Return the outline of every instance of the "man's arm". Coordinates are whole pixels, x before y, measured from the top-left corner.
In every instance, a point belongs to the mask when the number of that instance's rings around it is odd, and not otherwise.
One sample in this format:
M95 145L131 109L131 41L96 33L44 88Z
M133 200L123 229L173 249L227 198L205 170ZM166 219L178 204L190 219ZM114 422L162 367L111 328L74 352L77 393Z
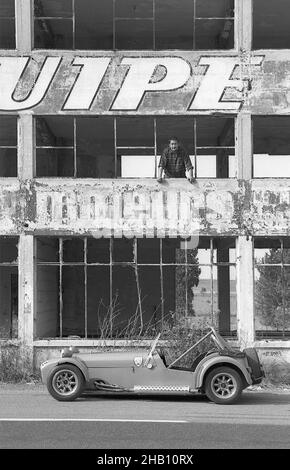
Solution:
M193 174L193 167L191 161L191 160L188 154L186 152L185 157L185 162L186 170L187 170L189 174L187 178L190 183L191 183L195 182L195 178Z
M162 181L163 177L164 169L166 165L166 150L164 150L160 158L158 169L158 175L157 180L160 184Z

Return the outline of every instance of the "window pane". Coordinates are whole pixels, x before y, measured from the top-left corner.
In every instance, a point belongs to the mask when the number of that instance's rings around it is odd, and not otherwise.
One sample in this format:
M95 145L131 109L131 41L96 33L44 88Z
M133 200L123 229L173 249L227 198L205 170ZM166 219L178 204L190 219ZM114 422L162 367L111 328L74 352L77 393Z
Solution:
M235 263L236 259L235 240L234 238L230 238L226 237L227 238L214 238L213 241L213 262L216 263L222 263L226 262Z
M160 264L160 239L155 238L149 239L137 239L137 264Z
M17 175L17 150L15 149L6 149L0 148L0 177L16 177Z
M153 16L153 0L116 0L115 9L115 13L116 17L129 18L148 18Z
M73 118L68 116L48 116L46 117L37 117L35 121L36 129L36 145L41 146L62 147L73 146L74 139Z
M105 266L89 266L87 269L87 310L88 332L88 337L95 337L106 338L111 334L110 312L110 268Z
M275 0L275 3L271 0L253 0L253 49L271 49L290 48L289 16L289 2L286 0Z
M72 0L34 0L34 15L37 17L72 17L73 13L72 8Z
M283 303L282 286L282 270L281 266L257 266L255 273L255 326L256 330L280 330L279 321L279 315L280 317Z
M120 176L125 178L128 177L148 177L153 178L155 175L155 157L152 152L148 151L148 155L118 155L118 159L120 159L120 165L121 167Z
M14 262L16 263L18 259L18 238L16 237L0 237L0 263L9 263Z
M0 18L4 17L14 17L15 15L15 1L13 0L1 0L0 5Z
M196 137L197 141L196 143L197 147L209 147L230 146L235 146L234 137L234 118L212 117L203 117L198 117L196 120Z
M64 239L63 242L63 262L84 262L84 240L79 238L74 238L72 239Z
M41 237L37 238L37 262L58 262L59 260L59 240L58 238L48 237Z
M74 176L74 154L73 150L61 149L43 149L39 148L36 152L36 177L49 177L53 176L72 177Z
M14 116L0 116L0 146L17 146L17 118Z
M207 20L201 20L197 19L195 23L195 48L200 50L211 49L230 49L234 48L234 21L229 19L225 20L217 20L213 19Z
M93 2L90 0L77 0L75 4L75 47L78 49L113 49L113 0L98 0Z
M62 320L63 324L62 326L63 336L76 335L84 338L85 332L85 281L84 266L62 266L62 297L63 303Z
M216 289L213 289L213 285L211 277L211 269L208 267L200 266L200 272L198 284L194 284L192 287L192 300L191 298L192 306L191 314L196 318L196 324L202 324L205 322L211 322L213 313L217 308L217 296Z
M254 256L256 264L281 264L281 243L279 239L255 239L254 244Z
M126 49L130 50L143 49L153 49L153 20L118 20L115 22L116 40L115 45L116 49Z
M114 136L113 119L111 118L103 117L93 118L90 117L86 118L76 118L76 142L77 164L77 177L110 178L115 178L114 144Z
M234 149L214 148L209 148L207 149L197 150L196 162L197 170L197 177L230 178L236 177L236 159Z
M117 139L117 146L120 147L154 147L154 120L150 117L121 117L116 119Z
M180 0L178 2L168 2L168 0L156 0L155 5L155 13L156 23L155 27L156 33L156 49L193 49L193 28L194 6L194 2L191 0Z
M160 321L162 308L161 289L161 285L160 266L139 266L138 269L138 275L140 291L140 295L142 303L142 314L144 326L144 330L149 331L155 327L160 330ZM165 296L170 294L165 291ZM165 288L170 286L165 284Z
M162 263L170 263L168 264L174 263L172 264L179 263L184 263L185 261L185 251L183 246L182 248L182 243L180 239L162 239Z
M37 304L36 327L36 338L40 338L59 337L60 333L59 299L59 266L37 266L37 283L36 290Z
M137 326L137 330L140 330L140 322L138 322L139 315L136 275L135 270L130 266L113 266L112 275L113 282L112 282L113 312L112 316L114 335L121 338L130 336L130 331L134 330L134 325Z
M254 177L290 177L290 139L289 134L290 118L287 116L267 116L263 117L253 117L253 124L254 172Z
M234 17L234 0L195 0L196 6L196 17L203 17L207 18L214 17L219 18L230 17Z
M34 20L34 44L35 48L60 49L73 49L73 24L71 19L62 19L48 20Z
M110 263L110 239L100 239L88 238L87 241L87 262L90 263Z
M0 48L5 49L15 49L16 47L15 32L15 20L13 19L4 19L0 18Z
M113 241L113 262L132 262L133 260L133 240L124 238L120 239L115 238Z

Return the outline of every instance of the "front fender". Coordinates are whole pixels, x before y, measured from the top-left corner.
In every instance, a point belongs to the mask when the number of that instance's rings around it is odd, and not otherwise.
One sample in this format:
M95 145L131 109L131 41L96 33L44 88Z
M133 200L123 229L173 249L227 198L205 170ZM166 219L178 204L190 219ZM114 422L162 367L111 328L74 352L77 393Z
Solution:
M196 370L196 388L200 388L203 384L204 378L208 370L214 367L218 367L221 365L232 367L239 370L244 378L248 385L251 385L252 383L250 372L246 367L244 363L238 359L229 357L221 356L216 357L211 358L213 359L206 360L206 362L199 364Z
M86 366L80 359L73 357L67 358L69 357L66 357L58 359L56 365L66 364L70 364L74 365L80 369L83 374L86 381L87 382L89 382L89 375L88 370Z

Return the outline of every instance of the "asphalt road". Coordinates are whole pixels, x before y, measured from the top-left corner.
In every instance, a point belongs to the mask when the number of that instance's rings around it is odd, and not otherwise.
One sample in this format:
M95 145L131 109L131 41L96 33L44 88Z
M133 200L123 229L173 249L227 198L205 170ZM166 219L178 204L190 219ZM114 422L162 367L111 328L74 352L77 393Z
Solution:
M290 449L290 392L274 393L259 391L245 391L238 404L227 406L213 404L203 397L161 397L153 396L147 397L88 395L74 402L63 403L55 400L47 393L45 387L32 385L14 387L0 386L0 449L223 449Z

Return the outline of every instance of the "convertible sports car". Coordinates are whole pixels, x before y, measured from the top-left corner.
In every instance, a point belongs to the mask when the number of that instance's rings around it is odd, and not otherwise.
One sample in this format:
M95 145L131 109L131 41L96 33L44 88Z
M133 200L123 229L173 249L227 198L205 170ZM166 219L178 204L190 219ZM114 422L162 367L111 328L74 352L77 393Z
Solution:
M243 390L250 385L261 383L264 373L255 348L247 348L242 351L232 348L217 332L214 328L210 327L210 331L171 363L167 365L164 353L157 345L160 334L154 340L149 351L143 349L117 352L105 352L79 353L78 348L72 347L62 350L61 357L48 360L42 363L40 368L43 383L45 383L50 394L56 399L62 401L71 401L79 397L84 391L93 390L97 392L144 394L181 394L185 395L204 394L212 401L219 404L232 404L238 400ZM215 347L197 356L190 367L178 366L177 363L195 348L199 348L201 344L209 336L214 343Z

